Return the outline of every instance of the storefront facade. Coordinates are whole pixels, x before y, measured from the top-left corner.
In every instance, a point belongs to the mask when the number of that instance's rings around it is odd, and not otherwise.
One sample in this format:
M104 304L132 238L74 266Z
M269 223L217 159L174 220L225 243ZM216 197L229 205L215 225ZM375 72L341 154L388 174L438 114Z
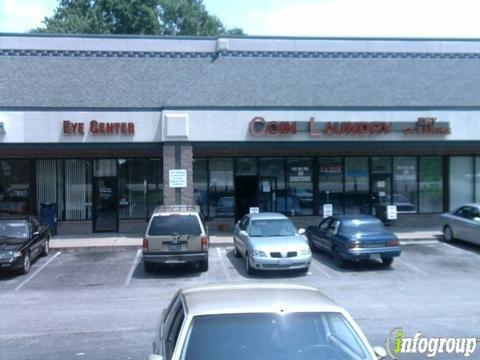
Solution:
M38 213L42 203L56 203L60 233L97 232L141 232L151 212L159 204L198 203L214 228L227 229L252 207L285 213L301 226L318 222L324 215L324 204L331 204L333 213L368 213L382 217L386 205L396 205L401 225L435 224L439 215L466 202L480 202L480 111L470 93L462 94L466 82L475 80L476 72L467 79L472 63L480 59L480 41L450 41L228 38L204 39L39 37L0 35L0 61L8 73L0 104L0 212L12 214ZM448 79L427 78L435 85L455 85L443 95L428 94L415 83L400 83L406 78L429 71L445 75ZM366 60L385 72L360 73L351 67L362 66ZM171 170L186 170L179 186L173 183ZM389 75L393 81L391 97L381 89ZM117 84L109 84L117 76L125 76L125 90ZM340 66L343 70L332 79L328 75ZM31 78L18 79L21 73L30 71ZM267 76L273 67L278 78ZM363 99L368 91L378 91ZM263 80L256 72L267 74ZM60 92L54 85L66 88ZM376 83L380 89L371 90Z

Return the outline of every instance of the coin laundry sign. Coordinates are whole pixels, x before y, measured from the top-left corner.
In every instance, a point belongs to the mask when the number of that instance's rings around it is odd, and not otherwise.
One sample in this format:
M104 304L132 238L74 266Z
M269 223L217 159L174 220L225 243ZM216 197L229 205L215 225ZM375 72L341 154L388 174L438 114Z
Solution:
M135 131L135 124L131 122L99 122L95 120L91 120L88 126L88 130L90 134L97 135L134 135ZM82 122L74 122L67 120L63 120L63 133L69 135L84 135L87 130L87 126Z
M447 135L452 132L447 122L437 123L436 118L430 117L419 117L416 122L396 122L374 121L342 122L316 122L313 116L308 122L284 121L268 121L261 117L257 116L252 119L249 124L249 130L250 134L257 137L274 136L285 136L294 135L298 133L307 133L313 137L323 136L348 135L358 136L365 135L369 136L382 135L387 135L391 133L401 133L405 135L425 135L429 136L438 135Z

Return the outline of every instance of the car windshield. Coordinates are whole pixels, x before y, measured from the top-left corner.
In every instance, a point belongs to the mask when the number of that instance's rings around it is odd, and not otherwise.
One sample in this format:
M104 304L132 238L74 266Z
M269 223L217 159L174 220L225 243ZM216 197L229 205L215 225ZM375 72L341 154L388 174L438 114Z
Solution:
M161 215L153 217L148 233L148 235L153 236L183 235L200 235L202 231L199 222L198 218L194 215L188 215L172 214L170 215Z
M237 314L198 316L194 318L187 335L185 344L182 349L181 360L209 360L214 359L237 360L252 359L273 360L294 359L298 360L318 359L353 360L372 359L361 340L347 321L340 313L261 313L257 314Z
M0 220L0 242L7 243L20 243L24 241L28 236L28 229L26 221L22 220Z
M263 220L255 220L251 222L250 230L249 235L253 237L260 237L283 236L293 236L296 234L296 230L292 223L287 219L265 219Z
M344 220L342 223L341 232L346 233L354 233L363 232L368 233L385 232L385 228L383 224L380 220L376 219L352 219L350 220Z

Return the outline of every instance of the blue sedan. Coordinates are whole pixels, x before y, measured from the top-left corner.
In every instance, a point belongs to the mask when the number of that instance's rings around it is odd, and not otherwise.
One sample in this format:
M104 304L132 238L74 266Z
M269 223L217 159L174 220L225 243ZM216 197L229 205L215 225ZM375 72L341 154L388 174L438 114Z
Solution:
M332 254L336 265L340 267L344 266L347 261L352 261L371 260L369 259L381 260L385 266L390 266L394 258L400 255L401 251L398 238L392 233L386 230L383 224L378 218L368 215L340 215L330 217L325 219L317 226L308 226L306 234L312 251L322 250Z

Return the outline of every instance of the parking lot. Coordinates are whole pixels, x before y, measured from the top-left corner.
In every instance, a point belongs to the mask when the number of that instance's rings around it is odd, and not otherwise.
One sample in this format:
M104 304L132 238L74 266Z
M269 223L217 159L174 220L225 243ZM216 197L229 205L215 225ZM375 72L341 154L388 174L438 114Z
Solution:
M162 310L178 287L203 283L229 281L271 281L295 283L317 287L348 310L358 322L373 345L385 346L385 338L388 330L401 326L409 337L420 331L427 336L480 336L480 283L477 278L480 271L480 248L463 243L448 244L437 243L428 245L411 245L403 247L403 253L389 269L375 262L352 265L344 269L337 269L328 255L316 253L308 274L279 272L249 276L245 274L242 259L234 258L231 247L211 247L210 252L210 270L202 274L189 267L158 269L154 274L146 274L143 269L140 250L134 247L117 249L113 251L99 251L75 249L52 252L34 263L30 273L25 276L0 274L0 359L145 359L150 351L156 322Z

